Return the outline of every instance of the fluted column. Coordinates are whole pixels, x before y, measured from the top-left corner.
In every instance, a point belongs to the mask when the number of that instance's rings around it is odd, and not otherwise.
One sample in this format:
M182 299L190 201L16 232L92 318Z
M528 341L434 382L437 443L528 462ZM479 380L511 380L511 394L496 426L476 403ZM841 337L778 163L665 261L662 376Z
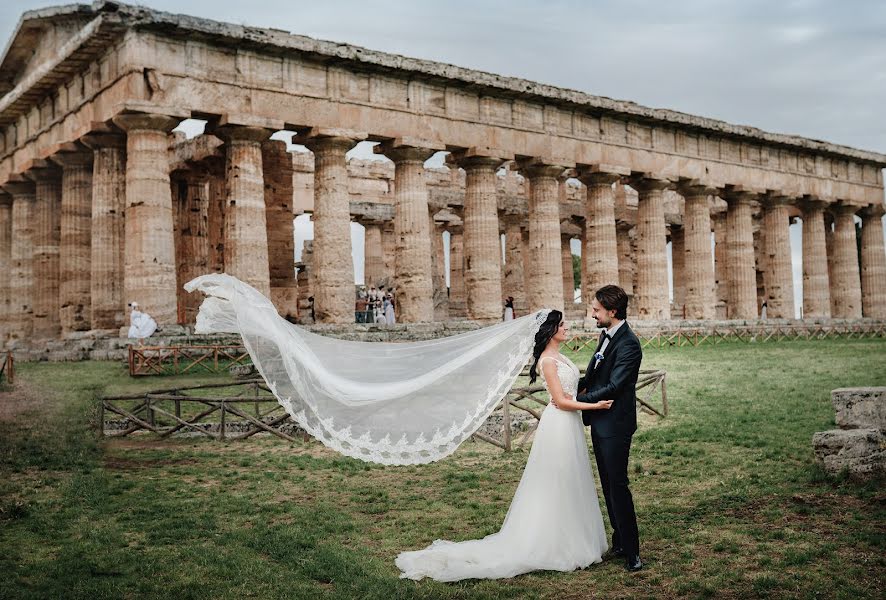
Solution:
M394 220L384 222L381 230L382 248L384 264L384 277L388 287L392 288L394 284L396 249L396 237L394 225Z
M831 317L830 291L828 269L828 261L825 237L824 212L825 202L814 200L807 200L802 205L803 212L802 237L803 289L803 317Z
M183 180L177 201L178 240L176 262L179 322L183 324L193 324L203 299L200 294L189 293L182 287L185 283L198 276L210 272L209 264L210 255L208 223L209 201L208 196L209 188L208 181L204 174L197 170L183 173Z
M95 133L84 137L81 141L93 150L90 271L91 325L93 329L118 332L126 321L126 301L123 296L124 290L124 219L126 199L125 183L126 165L125 147L126 140L124 135L107 133Z
M382 223L375 221L368 221L364 223L365 232L364 235L364 254L365 258L364 275L364 281L367 286L378 286L385 276L384 257L382 243Z
M632 248L631 231L634 227L631 223L621 220L616 221L617 241L618 263L618 276L619 286L623 288L629 297L633 297L634 292L633 285L635 270L635 257ZM596 290L589 290L587 298ZM630 303L629 307L634 308Z
M33 332L33 289L34 285L33 268L33 250L35 187L29 180L4 185L4 190L12 196L11 227L11 256L9 278L10 308L9 333L10 340L28 340Z
M767 316L771 318L795 319L794 297L790 239L790 218L787 206L793 199L780 195L769 194L763 198L763 215L762 230L766 270L764 272L764 285L766 292Z
M433 290L434 321L444 321L449 319L448 295L445 280L445 260L442 230L437 224L434 219L435 210L430 210L428 226L431 237L432 286Z
M9 334L11 311L10 277L12 257L11 253L12 243L12 197L0 189L0 345L5 344Z
M863 316L878 319L886 319L886 249L884 249L884 235L882 218L884 214L884 206L881 204L871 205L861 211L862 222L861 243L861 276L862 308Z
M262 160L262 143L269 138L270 133L266 128L238 125L226 125L217 129L216 134L225 141L226 167L225 246L225 272L250 284L263 294L270 297L270 276L264 182ZM326 310L317 294L319 290L314 285L315 303L317 318ZM353 309L349 312L353 318Z
M684 185L679 189L685 200L683 233L685 250L684 249L685 316L689 319L712 319L716 318L715 299L715 282L713 260L711 248L711 221L708 197L716 192L712 189L699 185Z
M834 240L834 269L831 290L834 300L832 304L834 311L833 316L837 318L854 319L861 318L862 314L861 290L856 231L854 216L858 209L857 206L839 204L834 209L835 217Z
M497 208L496 172L505 158L494 156L481 155L471 150L456 156L457 163L466 173L463 227L464 231L464 275L468 314L470 318L487 322L501 320L502 287L501 248Z
M561 235L561 254L563 295L565 305L568 306L574 303L575 287L575 281L574 272L572 264L571 239L571 235Z
M222 160L216 159L208 164L206 169L208 202L207 221L209 252L208 268L210 272L224 273L224 252L225 210L226 199L224 177L224 168Z
M757 319L756 272L753 236L752 203L757 196L749 192L739 191L729 191L723 195L728 204L727 215L727 253L729 280L729 315L731 319Z
M62 335L91 329L91 241L93 152L85 150L76 152L62 152L52 156L52 160L62 166L62 180L60 250L60 316ZM165 153L163 158L168 161Z
M125 192L124 289L124 302L138 302L141 308L152 316L161 327L177 324L177 303L175 249L172 199L169 175L168 134L179 123L178 119L162 115L126 114L114 117L114 123L127 132Z
M827 264L828 280L831 285L835 281L834 270L835 270L834 229L835 221L834 216L830 209L830 204L823 213L825 232L825 243L827 258ZM830 300L830 315L836 317L839 312L835 306L837 299L837 294L831 289L829 294Z
M348 137L311 133L303 142L314 154L315 165L314 176L314 264L312 285L316 318L320 323L349 323L354 321L354 300L355 296L354 275L350 239L350 218L347 163L345 155L363 136Z
M461 227L450 226L450 277L449 300L450 314L454 317L467 317L467 305L464 278L464 242L463 231Z
M595 291L605 285L617 283L620 279L619 268L619 255L615 216L615 200L613 184L618 181L623 173L609 172L598 167L592 167L579 170L579 180L586 185L585 220L582 253L584 269L584 278L587 284L582 293L586 309L586 319L592 318L591 300Z
M262 145L262 159L265 199L269 265L269 280L271 299L280 314L294 320L297 316L298 293L295 277L294 254L293 177L293 158L283 140L266 140ZM346 242L350 248L350 236Z
M728 264L726 211L714 213L712 217L715 243L714 250L715 264L714 262L715 284L714 294L715 302L715 314L717 318L729 318L732 313L729 303L729 287Z
M664 190L671 186L670 182L646 177L633 178L630 185L638 191L638 206L636 232L637 248L637 279L634 292L637 315L640 320L666 320L670 317L666 245L666 226L664 212Z
M530 181L529 214L529 269L531 276L527 282L527 300L529 312L545 308L564 310L561 238L560 234L558 177L563 173L565 167L561 165L553 165L535 161L522 163L521 168Z
M510 296L514 297L515 311L520 311L525 314L526 306L523 247L522 239L521 220L520 216L508 215L505 220L505 242L506 246L505 253L505 268L503 292L503 296Z
M59 286L60 282L59 264L60 256L61 177L61 171L52 163L42 163L40 167L30 169L27 174L35 183L34 232L34 256L33 271L34 277L33 300L33 334L36 339L55 339L61 335Z
M685 305L686 274L685 269L686 260L685 251L685 234L684 227L675 224L670 226L669 231L671 244L672 266L672 290L673 296L671 314L671 319L684 319Z
M396 253L395 264L396 302L399 306L399 322L408 323L432 321L434 317L431 242L428 226L428 194L425 178L424 162L436 151L430 148L395 142L375 147L376 152L382 153L395 163L395 181L394 186Z

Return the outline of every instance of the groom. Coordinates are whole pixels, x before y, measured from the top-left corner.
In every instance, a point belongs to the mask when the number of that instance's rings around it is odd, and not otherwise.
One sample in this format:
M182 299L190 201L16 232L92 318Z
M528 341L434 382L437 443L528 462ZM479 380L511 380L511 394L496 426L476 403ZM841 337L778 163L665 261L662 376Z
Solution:
M616 285L607 285L597 290L591 305L596 325L605 330L583 378L579 381L577 401L593 403L602 400L614 400L609 410L585 410L582 415L584 424L591 426L593 448L610 522L613 528L612 555L625 557L627 571L639 571L642 567L639 552L638 526L628 479L628 462L632 436L637 427L635 387L642 358L641 343L626 322L628 298L624 290Z

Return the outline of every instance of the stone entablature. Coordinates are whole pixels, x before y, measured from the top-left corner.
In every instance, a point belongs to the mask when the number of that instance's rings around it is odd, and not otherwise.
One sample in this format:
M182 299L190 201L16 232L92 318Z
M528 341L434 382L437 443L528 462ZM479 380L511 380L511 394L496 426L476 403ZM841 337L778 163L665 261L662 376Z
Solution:
M773 189L797 197L806 195L858 204L882 203L884 155L799 137L772 133L668 110L655 109L566 89L264 29L250 28L108 2L97 2L90 7L60 7L26 13L11 48L17 49L40 23L54 35L55 54L40 53L25 64L20 52L11 50L0 69L5 96L0 103L0 125L5 126L0 147L0 182L26 160L43 157L40 148L68 141L88 132L92 121L107 121L127 102L147 102L156 107L187 107L190 116L218 116L221 105L225 112L281 121L287 128L332 127L368 132L368 139L381 141L407 135L456 148L485 147L490 139L516 155L568 159L574 163L620 165L668 179L696 179L717 187L733 183L762 191Z

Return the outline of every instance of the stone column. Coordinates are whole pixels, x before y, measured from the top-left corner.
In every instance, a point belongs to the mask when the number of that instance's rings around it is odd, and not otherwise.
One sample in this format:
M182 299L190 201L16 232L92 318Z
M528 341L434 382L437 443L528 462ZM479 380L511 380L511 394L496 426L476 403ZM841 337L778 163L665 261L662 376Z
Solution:
M206 166L208 205L207 213L208 227L209 258L208 267L210 272L223 273L225 269L224 260L225 208L226 200L224 176L224 166L222 160L216 159Z
M683 319L685 311L686 274L685 269L686 260L684 227L675 224L670 226L670 235L672 259L672 285L673 295L671 315L671 319Z
M169 175L168 134L178 124L179 119L163 115L139 114L125 114L114 117L114 123L127 132L125 192L126 198L124 256L124 302L138 302L143 310L150 314L160 326L171 326L177 324L177 302L175 248L172 199Z
M287 150L286 142L279 140L267 140L262 145L262 156L269 262L269 279L271 299L280 314L293 320L297 316L298 292L295 277L293 195L293 157ZM346 242L350 248L350 222Z
M78 331L91 330L91 241L93 152L89 151L74 152L61 152L52 156L52 160L62 166L62 185L60 235L60 318L63 337ZM169 161L164 147L164 160Z
M527 283L527 302L530 313L545 308L564 310L561 238L560 233L558 178L568 165L553 165L533 160L522 163L521 168L530 181L529 215L529 260L531 276Z
M81 141L93 150L90 273L91 320L93 329L111 331L116 334L126 323L128 301L124 297L124 219L126 200L125 178L126 174L125 137L119 134L105 133L95 133L84 137Z
M456 156L457 163L466 173L463 227L464 231L464 273L468 315L471 319L488 322L501 320L502 305L501 245L497 210L496 171L508 157L482 155L472 149Z
M454 317L467 317L467 305L464 278L464 245L463 228L450 225L450 278L449 301L450 314Z
M264 181L262 161L262 142L267 141L270 134L266 128L238 125L224 125L215 133L225 141L226 170L225 241L225 271L254 287L265 296L270 297L270 279ZM319 321L323 309L317 294L318 290L314 286L316 312Z
M618 263L618 276L619 286L623 288L629 297L633 297L634 292L633 285L635 267L634 262L634 254L632 250L631 233L633 225L626 221L616 221L617 241ZM585 298L590 298L596 290L588 283L589 290Z
M730 318L732 313L729 303L729 284L727 252L727 229L725 212L717 212L712 215L715 242L714 253L715 262L714 266L715 280L714 296L715 300L715 318Z
M884 250L884 235L882 218L884 214L884 206L880 204L872 204L859 213L862 218L861 247L861 275L862 309L863 315L868 318L886 319L886 250Z
M448 296L445 278L445 260L442 230L434 220L434 214L440 209L430 209L429 214L428 226L431 237L431 249L433 301L435 321L444 321L449 319Z
M393 220L384 222L381 229L382 248L384 263L384 279L388 287L393 287L395 269L396 247L396 238Z
M533 266L531 260L529 248L529 229L527 227L521 229L521 252L523 263L523 267L524 293L526 297L526 302L525 309L528 314L530 309L529 304L528 286L529 286L533 276Z
M59 285L60 281L59 264L60 254L61 170L49 163L42 163L39 168L31 168L26 175L35 182L36 198L34 212L34 247L33 334L36 339L57 339L61 334Z
M209 209L209 188L208 181L202 173L193 171L184 173L180 196L177 200L178 206L177 216L179 237L178 250L176 258L177 268L177 276L179 323L195 324L197 312L203 299L202 294L187 293L182 286L195 277L211 272L209 265L210 258L208 213Z
M687 319L696 319L707 320L716 318L715 299L715 281L713 261L711 250L711 221L708 197L716 192L712 189L699 185L684 185L679 189L685 200L684 215L684 254L685 314Z
M366 138L364 134L340 135L326 135L318 130L312 130L302 141L314 154L315 167L314 174L314 257L312 287L315 299L315 312L318 323L354 323L355 299L354 269L351 254L350 211L346 154L360 140Z
M12 196L11 225L11 256L9 276L10 311L9 330L10 340L28 340L33 334L33 290L34 286L33 267L33 250L35 187L31 181L24 181L4 184L4 190Z
M561 235L561 253L562 275L563 294L565 307L574 304L575 287L575 280L572 262L571 241L571 236L567 235Z
M521 229L521 217L509 215L505 220L506 231L505 236L506 252L504 282L504 296L510 296L514 297L515 312L526 314L526 304L522 234Z
M830 209L830 204L824 213L825 235L825 242L827 257L827 264L828 280L832 285L835 280L834 272L835 266L834 235L834 229L835 221L834 216ZM830 292L830 315L835 318L839 311L836 309L835 304L837 300L837 295L832 289Z
M434 320L433 289L430 233L428 229L428 194L425 178L424 162L437 150L428 144L415 145L396 140L376 147L375 151L383 154L395 163L395 188L394 192L396 251L395 267L396 303L398 307L400 322L408 323Z
M752 203L757 195L743 191L729 191L723 195L728 204L727 215L727 253L729 280L729 314L731 319L757 319L756 271L753 236Z
M586 320L590 320L592 316L591 302L595 291L604 285L615 284L620 280L619 267L619 256L615 216L615 200L613 185L624 173L602 170L598 167L581 168L578 174L580 181L586 185L585 218L582 253L586 286L582 291L582 295L586 310Z
M640 320L665 320L669 318L669 293L666 248L666 226L664 214L664 190L672 185L668 181L645 177L632 178L631 185L638 193L638 206L636 231L637 249L637 279L634 291L637 315Z
M834 318L857 319L862 317L862 299L858 258L858 249L854 216L859 207L845 204L839 204L834 207L835 217L834 240L834 269L831 289L834 300L832 304Z
M385 278L385 273L384 256L382 242L382 223L377 221L366 221L364 224L365 231L364 238L364 255L365 259L364 274L364 281L367 286L378 286L381 281Z
M827 318L831 316L831 308L829 278L828 273L828 261L825 237L824 214L825 202L814 200L807 200L802 204L803 214L802 232L803 292L803 318L822 317Z
M10 273L11 269L12 227L12 197L0 189L0 345L5 344L9 334L11 314Z
M790 238L790 220L788 205L793 199L780 195L768 194L763 199L763 213L762 230L765 271L764 276L765 297L767 304L767 316L771 318L794 319L795 315Z

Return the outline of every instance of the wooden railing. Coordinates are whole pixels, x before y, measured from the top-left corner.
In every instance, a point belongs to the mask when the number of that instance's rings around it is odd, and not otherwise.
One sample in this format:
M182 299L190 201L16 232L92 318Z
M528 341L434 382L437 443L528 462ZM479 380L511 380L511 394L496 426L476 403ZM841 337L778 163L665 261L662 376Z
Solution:
M0 381L4 380L10 385L14 384L15 367L14 366L14 359L12 351L7 351L7 352L0 366Z
M218 373L238 364L247 364L251 362L249 355L242 345L204 345L182 346L138 346L130 345L128 355L129 372L131 376L160 375L180 374L200 372Z

